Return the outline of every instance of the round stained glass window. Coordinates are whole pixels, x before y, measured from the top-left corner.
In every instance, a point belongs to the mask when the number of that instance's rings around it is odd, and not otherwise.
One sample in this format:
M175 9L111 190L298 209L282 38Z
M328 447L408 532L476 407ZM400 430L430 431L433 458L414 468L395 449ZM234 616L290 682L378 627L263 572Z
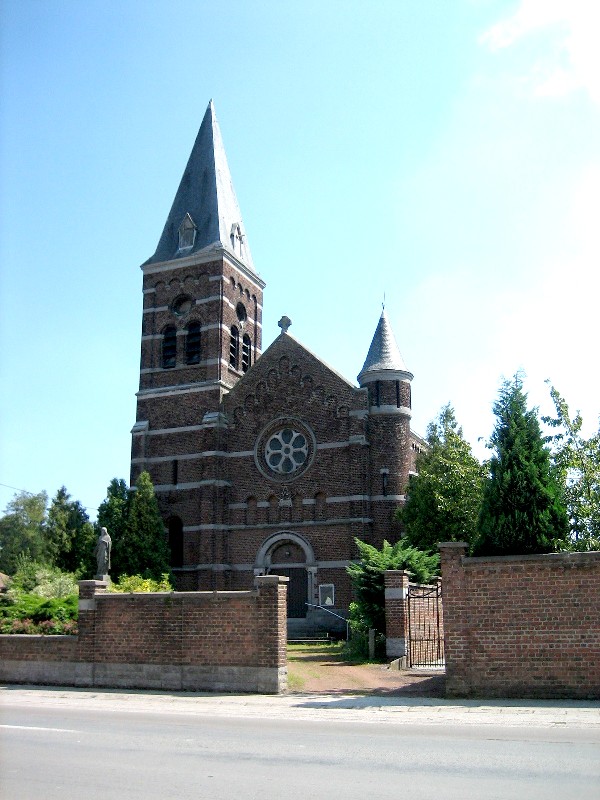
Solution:
M308 444L305 435L291 428L286 427L270 436L265 447L265 459L268 466L275 472L285 475L292 473L305 464L308 457Z
M254 452L255 463L260 473L270 480L285 484L299 478L310 467L314 460L316 452L316 440L313 432L304 420L290 416L274 418L262 431L256 441Z

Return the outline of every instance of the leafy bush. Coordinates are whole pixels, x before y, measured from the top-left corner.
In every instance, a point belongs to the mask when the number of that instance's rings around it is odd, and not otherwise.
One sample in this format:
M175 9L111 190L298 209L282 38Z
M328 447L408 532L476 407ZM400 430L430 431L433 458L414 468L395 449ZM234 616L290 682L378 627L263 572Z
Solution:
M31 592L37 584L37 573L48 568L46 563L34 559L27 553L20 553L16 559L16 569L11 581L10 591L14 593L24 592L27 593Z
M359 604L355 602L351 602L349 608L349 614L348 619L351 635L349 640L345 643L342 653L345 660L363 662L369 660L369 626ZM386 651L386 638L384 634L376 632L375 637L375 660L384 660Z
M389 570L407 570L416 583L428 583L439 571L439 555L425 552L409 545L404 539L393 545L384 540L381 550L358 539L354 539L360 553L360 561L349 566L347 570L350 576L357 599L353 612L351 607L350 623L351 629L359 633L362 625L362 630L375 629L378 633L385 634L385 606L384 571Z
M64 598L47 599L31 593L20 595L16 598L6 597L0 598L0 633L73 633L75 628L78 615L78 596L74 594ZM44 625L38 630L42 623L51 623Z
M40 570L36 574L37 585L33 588L33 593L41 597L48 598L64 598L78 593L78 586L74 574L63 572L55 568L45 568Z
M122 575L117 583L112 583L109 587L109 591L126 593L139 592L143 593L160 592L171 592L173 589L170 582L168 573L163 573L159 581L149 578L144 578L138 574L129 576L127 575Z
M43 620L37 623L28 618L22 619L0 619L0 634L26 634L31 635L35 634L50 635L76 635L78 632L76 620L70 620L62 621L54 619L50 620Z
M17 569L12 579L8 593L10 597L16 599L23 593L27 594L32 593L47 598L60 598L69 596L78 592L77 580L74 574L66 572L42 562L34 560L26 554L21 554L17 560Z

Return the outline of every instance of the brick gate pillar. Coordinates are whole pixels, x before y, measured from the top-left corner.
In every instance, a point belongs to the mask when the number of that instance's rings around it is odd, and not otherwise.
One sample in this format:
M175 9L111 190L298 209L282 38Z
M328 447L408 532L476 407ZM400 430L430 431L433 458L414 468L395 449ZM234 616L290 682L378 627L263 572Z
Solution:
M463 562L466 555L468 546L466 542L443 542L438 545L440 551L441 571L443 583L443 602L444 636L446 668L446 695L468 695L471 688L470 676L471 662L469 648L469 601Z
M96 592L106 590L107 583L103 581L91 580L78 581L79 590L78 611L78 662L75 675L75 686L94 686L94 667L96 648L95 626L96 620Z
M408 612L407 603L409 580L408 572L400 570L388 570L384 572L385 590L386 649L386 656L391 659L400 658L405 658L407 654L408 626Z

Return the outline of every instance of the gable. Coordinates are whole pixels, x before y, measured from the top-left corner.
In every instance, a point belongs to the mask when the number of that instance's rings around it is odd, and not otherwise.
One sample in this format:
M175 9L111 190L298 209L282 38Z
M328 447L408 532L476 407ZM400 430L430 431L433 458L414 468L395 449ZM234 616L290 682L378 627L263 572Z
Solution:
M363 418L367 411L367 391L355 387L288 334L281 334L223 399L224 409L230 422L246 442L239 441L238 446L250 446L268 421L278 418L300 419L309 426L319 442L346 440L353 432L362 433Z

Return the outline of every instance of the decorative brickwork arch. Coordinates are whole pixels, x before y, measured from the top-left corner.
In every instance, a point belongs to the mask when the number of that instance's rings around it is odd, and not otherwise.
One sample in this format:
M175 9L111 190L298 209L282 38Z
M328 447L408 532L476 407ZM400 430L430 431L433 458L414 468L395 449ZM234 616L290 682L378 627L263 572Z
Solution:
M255 565L255 575L268 574L276 574L289 578L288 589L288 617L295 618L305 618L308 607L307 603L313 603L315 568L315 556L311 545L306 539L290 531L280 531L268 537L263 543L258 552Z

